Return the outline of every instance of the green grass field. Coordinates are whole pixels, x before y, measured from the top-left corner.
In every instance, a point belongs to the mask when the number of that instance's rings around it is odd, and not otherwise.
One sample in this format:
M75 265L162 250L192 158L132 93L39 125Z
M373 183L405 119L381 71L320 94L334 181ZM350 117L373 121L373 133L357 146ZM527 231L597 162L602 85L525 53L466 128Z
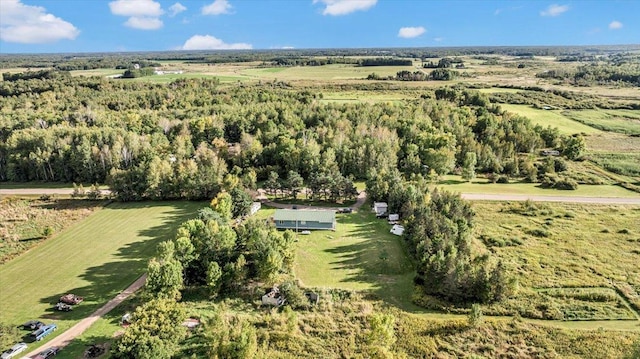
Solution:
M573 134L578 133L593 134L598 133L601 131L594 128L573 120L565 116L557 110L546 110L536 109L528 105L500 104L500 107L504 110L529 118L534 124L538 124L544 127L550 126L553 127L557 127L562 134Z
M402 239L389 233L390 225L384 220L378 219L364 207L359 212L348 214L338 214L336 231L314 231L309 235L299 235L295 268L295 274L302 282L304 286L347 289L371 291L384 300L406 310L412 310L416 308L410 301L412 290L413 266L404 250Z
M597 129L625 134L634 135L640 134L640 111L628 110L607 110L601 109L599 110L562 111L562 115L579 122Z
M600 320L624 318L637 320L638 316L625 303L613 289L628 293L627 301L640 305L640 300L635 292L640 280L637 264L640 259L639 242L640 206L617 206L550 203L503 203L473 202L473 208L476 214L474 231L478 239L500 258L506 262L522 287L518 297L496 305L502 309L531 311L532 315L548 316L552 318ZM635 329L640 323L635 322L628 324Z
M537 183L490 183L487 179L481 178L477 178L470 182L464 181L460 176L450 175L446 175L436 186L453 192L464 193L508 194L549 196L586 197L617 197L640 198L640 194L614 185L579 185L577 190L561 190L540 188Z
M67 329L80 319L84 318L116 295L144 273L147 261L154 253L159 242L171 238L178 225L192 216L203 204L196 202L143 202L139 203L115 203L108 206L26 253L0 266L0 281L2 288L0 295L2 306L0 313L0 322L17 325L31 319L40 319L46 322L56 322L61 332ZM72 292L86 298L74 311L65 313L52 311L52 306L63 293Z
M331 64L333 65L277 68L278 72L270 68L252 68L241 70L241 74L256 78L261 78L267 80L272 80L275 78L279 80L324 80L365 79L370 73L375 73L382 77L391 76L395 76L397 72L404 70L416 71L413 66L382 66L358 67L353 65L339 64Z

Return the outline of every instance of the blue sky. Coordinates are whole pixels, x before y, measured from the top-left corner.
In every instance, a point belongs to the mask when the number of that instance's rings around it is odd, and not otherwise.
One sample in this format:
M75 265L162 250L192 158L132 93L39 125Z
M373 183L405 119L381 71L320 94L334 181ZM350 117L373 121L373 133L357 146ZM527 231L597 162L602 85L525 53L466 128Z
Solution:
M511 1L375 0L104 0L0 0L0 53L149 51L211 49L342 48L455 46L579 45L640 44L640 1L628 0Z

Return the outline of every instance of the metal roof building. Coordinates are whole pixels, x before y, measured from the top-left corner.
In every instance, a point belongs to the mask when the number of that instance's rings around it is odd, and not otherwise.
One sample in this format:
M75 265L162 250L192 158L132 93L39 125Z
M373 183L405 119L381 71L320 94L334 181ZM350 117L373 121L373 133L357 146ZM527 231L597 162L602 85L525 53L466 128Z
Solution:
M302 209L298 210L284 209L277 209L273 218L276 228L281 229L306 230L312 230L316 229L323 230L335 230L336 226L335 211L331 210L306 210Z

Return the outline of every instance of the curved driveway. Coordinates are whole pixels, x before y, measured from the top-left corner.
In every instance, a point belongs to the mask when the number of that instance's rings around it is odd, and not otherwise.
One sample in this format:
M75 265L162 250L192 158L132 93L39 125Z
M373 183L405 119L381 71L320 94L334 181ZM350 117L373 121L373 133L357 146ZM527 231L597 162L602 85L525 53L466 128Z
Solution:
M127 288L88 317L83 319L67 330L44 345L27 354L25 357L30 358L35 356L46 347L56 346L62 348L70 343L74 339L79 336L101 317L109 312L144 285L146 280L147 275L144 274Z

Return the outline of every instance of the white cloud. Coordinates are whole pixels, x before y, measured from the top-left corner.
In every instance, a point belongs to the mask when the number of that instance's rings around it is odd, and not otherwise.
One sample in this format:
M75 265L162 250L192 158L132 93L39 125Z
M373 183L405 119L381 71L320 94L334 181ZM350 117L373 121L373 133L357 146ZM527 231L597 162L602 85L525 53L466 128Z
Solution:
M185 42L181 49L184 50L216 50L239 49L252 49L252 45L245 43L237 43L227 44L222 40L210 35L194 35Z
M419 36L425 33L426 31L425 27L420 26L418 27L401 27L398 33L398 37L405 38L414 38Z
M116 15L132 17L157 17L163 14L164 12L161 7L160 3L153 0L117 0L109 3L109 6L112 14Z
M313 0L314 4L319 2L325 4L326 6L322 13L324 15L330 15L335 16L346 15L358 11L365 11L377 4L377 0Z
M73 40L79 35L80 31L72 24L60 18L46 12L44 7L25 5L18 0L0 0L0 40L10 42L30 44L43 43L51 43L63 39L68 39Z
M608 27L613 30L621 29L623 26L622 22L616 21L615 20L611 22Z
M126 26L137 29L146 30L157 30L163 26L163 22L159 18L164 12L164 11L159 3L153 0L116 0L109 3L109 6L112 14L122 16L126 16L130 18L123 24Z
M436 42L441 42L445 39L442 37L436 37L432 39Z
M173 17L182 12L188 9L180 3L178 2L169 7L170 14L169 12L169 17Z
M569 10L569 6L567 5L563 5L551 4L547 9L540 12L541 17L542 16L547 16L554 17L559 15Z
M230 14L232 7L227 0L215 0L214 2L202 8L202 15L211 15Z
M153 17L139 17L133 16L128 19L124 24L129 27L137 29L146 30L155 30L159 29L163 26L163 22L159 18Z

